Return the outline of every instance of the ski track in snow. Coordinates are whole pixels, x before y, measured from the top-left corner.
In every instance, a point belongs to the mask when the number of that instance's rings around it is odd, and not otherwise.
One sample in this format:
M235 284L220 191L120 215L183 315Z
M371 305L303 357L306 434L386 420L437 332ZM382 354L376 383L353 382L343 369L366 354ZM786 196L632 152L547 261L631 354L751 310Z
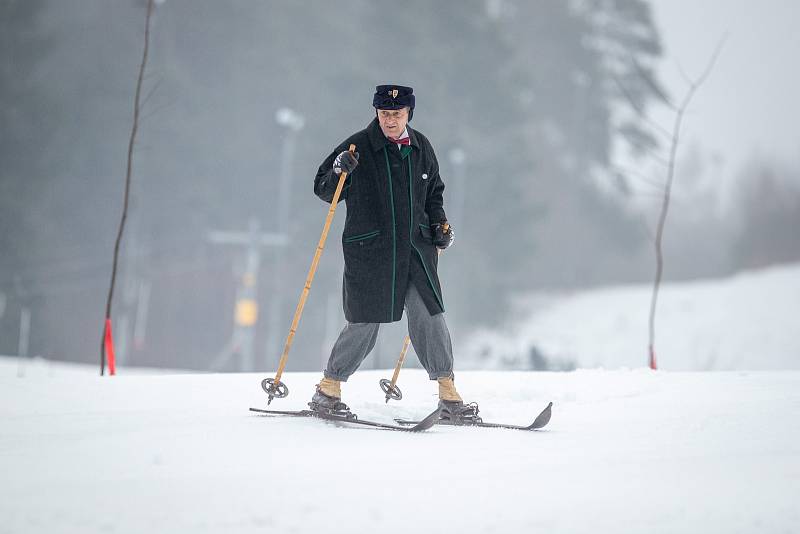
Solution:
M0 358L0 517L0 533L284 532L309 533L427 532L670 533L795 533L800 520L796 505L800 483L800 372L674 372L581 370L568 373L458 372L459 389L467 400L479 400L485 420L528 424L549 401L554 401L553 420L542 432L441 427L419 434L346 427L316 420L258 416L247 408L267 406L259 381L269 374L195 374L95 377L90 370L32 367L19 379L14 361ZM421 417L436 405L436 386L419 370L404 370L400 378L405 400L386 405L377 382L391 371L361 371L343 385L344 399L361 418L391 422L393 417ZM319 373L285 373L290 397L273 401L272 409L304 409Z

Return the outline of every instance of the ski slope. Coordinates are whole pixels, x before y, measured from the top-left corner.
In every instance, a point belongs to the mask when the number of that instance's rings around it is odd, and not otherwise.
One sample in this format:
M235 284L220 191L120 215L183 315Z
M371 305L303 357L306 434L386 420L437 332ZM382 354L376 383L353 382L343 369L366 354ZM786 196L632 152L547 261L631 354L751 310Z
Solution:
M800 369L800 337L796 334L800 323L800 264L789 264L756 271L743 272L727 278L663 284L659 296L656 320L656 351L659 368L674 371ZM480 331L465 341L459 356L462 366L469 361L472 367L525 369L530 365L532 346L544 357L551 368L635 368L647 365L648 323L652 284L638 284L588 290L566 294L535 294L519 300L519 319L504 330Z
M20 379L15 361L0 358L0 533L312 533L433 532L662 533L796 533L800 519L797 503L800 483L800 372L651 372L647 370L594 370L559 373L469 371L456 374L460 391L470 400L479 400L485 420L528 423L548 401L554 401L553 419L543 432L439 427L421 434L343 427L316 420L265 417L249 413L249 406L265 407L260 374L153 375L94 377L95 371L32 368ZM405 400L385 404L377 382L390 372L362 371L343 386L344 399L360 417L384 421L427 414L436 405L435 387L420 370L404 370L400 378ZM302 409L320 375L314 373L285 373L290 397L273 401L274 409Z

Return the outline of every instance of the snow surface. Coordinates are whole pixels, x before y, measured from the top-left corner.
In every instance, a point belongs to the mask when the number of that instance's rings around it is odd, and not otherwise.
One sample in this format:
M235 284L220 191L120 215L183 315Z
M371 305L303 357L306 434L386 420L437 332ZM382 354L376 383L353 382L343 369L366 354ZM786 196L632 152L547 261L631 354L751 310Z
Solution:
M19 379L15 361L0 358L0 533L202 533L206 532L367 533L489 532L606 533L798 533L800 473L800 372L674 372L634 370L552 373L475 371L457 373L458 389L470 400L479 400L486 420L529 423L548 401L554 401L553 419L544 432L438 427L420 434L342 427L323 421L258 416L246 408L266 406L260 374L131 376L97 377L93 368L84 372L29 372ZM361 371L343 386L344 398L361 417L390 422L393 417L421 417L436 405L435 386L418 370L404 370L399 380L405 399L385 405L377 381L390 371ZM272 402L275 409L302 409L319 377L318 373L286 373L290 397Z
M759 370L800 369L800 264L793 264L739 274L725 279L663 284L659 296L656 320L656 353L659 368L669 370ZM470 362L473 367L488 367L526 369L530 364L531 347L535 347L554 368L635 368L647 365L648 323L652 285L644 284L597 289L564 295L534 294L520 301L520 319L503 331L481 331L467 340L459 358L462 363Z

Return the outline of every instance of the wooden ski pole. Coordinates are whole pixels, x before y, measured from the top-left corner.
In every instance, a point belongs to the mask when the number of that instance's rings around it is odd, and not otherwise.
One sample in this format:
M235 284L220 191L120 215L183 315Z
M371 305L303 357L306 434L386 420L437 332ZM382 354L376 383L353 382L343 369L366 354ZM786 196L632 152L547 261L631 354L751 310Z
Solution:
M385 394L386 404L391 399L398 400L402 400L402 393L396 385L399 374L404 362L408 347L410 343L410 335L407 334L404 339L404 343L391 380L383 379L379 380L380 387ZM437 249L438 256L441 256L442 249Z
M289 395L288 388L280 380L288 359L289 353L310 288L323 251L331 223L348 173L343 170L340 174L339 179L319 241L311 265L287 338L275 377L262 380L262 387L269 395L268 405L272 402L273 398L283 398ZM352 143L348 149L351 154L355 152L356 146Z

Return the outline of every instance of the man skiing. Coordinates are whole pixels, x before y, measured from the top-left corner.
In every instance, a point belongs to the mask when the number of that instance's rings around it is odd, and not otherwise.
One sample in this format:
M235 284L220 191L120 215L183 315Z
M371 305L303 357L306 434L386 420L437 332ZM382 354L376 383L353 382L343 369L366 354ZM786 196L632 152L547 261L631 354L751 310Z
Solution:
M380 325L401 320L404 308L408 315L408 332L419 359L431 379L438 381L441 416L448 419L467 420L477 418L477 405L464 403L454 384L452 345L445 319L442 293L437 271L438 249L445 249L453 244L454 234L443 209L443 185L434 151L427 137L407 126L414 113L415 96L411 87L395 85L378 85L373 100L376 116L367 127L344 140L321 164L314 181L314 193L325 201L331 203L342 171L348 174L339 200L345 199L347 210L342 242L345 265L343 287L343 306L347 323L333 346L326 368L310 404L312 409L335 412L348 411L341 399L341 386L356 370L374 347ZM356 145L356 153L347 152L351 144Z

